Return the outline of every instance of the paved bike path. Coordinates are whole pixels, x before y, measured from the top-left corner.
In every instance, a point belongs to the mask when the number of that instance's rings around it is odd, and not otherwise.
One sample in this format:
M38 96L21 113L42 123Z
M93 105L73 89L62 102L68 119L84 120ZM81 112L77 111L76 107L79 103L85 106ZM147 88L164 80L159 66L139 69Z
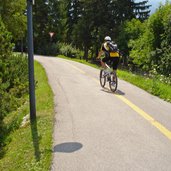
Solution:
M62 59L49 57L40 57L36 56L35 58L43 65L47 73L49 81L54 93L55 106L56 116L55 114L53 157L52 171L108 171L129 170L133 171L142 170L162 170L167 171L171 170L171 141L169 138L171 127L171 104L151 95L140 89L124 81L120 80L118 90L116 94L111 93L108 89L102 89L99 84L99 70L90 67L79 63ZM159 129L162 126L167 129L163 131ZM154 125L159 122L159 128ZM145 118L146 114L152 118ZM165 135L166 130L168 130L168 134Z

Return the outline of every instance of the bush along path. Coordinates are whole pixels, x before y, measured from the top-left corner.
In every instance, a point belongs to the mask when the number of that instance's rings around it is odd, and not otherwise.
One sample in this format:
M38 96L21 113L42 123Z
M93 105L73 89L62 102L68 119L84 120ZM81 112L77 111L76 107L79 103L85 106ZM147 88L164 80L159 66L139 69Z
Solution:
M28 72L27 61L26 57L23 56L18 54L14 54L12 50L12 49L14 45L11 43L12 37L5 27L0 17L0 128L1 132L0 137L0 149L5 145L8 132L9 132L8 128L4 125L4 120L10 112L15 111L20 105L24 103L23 98L24 95L28 94Z

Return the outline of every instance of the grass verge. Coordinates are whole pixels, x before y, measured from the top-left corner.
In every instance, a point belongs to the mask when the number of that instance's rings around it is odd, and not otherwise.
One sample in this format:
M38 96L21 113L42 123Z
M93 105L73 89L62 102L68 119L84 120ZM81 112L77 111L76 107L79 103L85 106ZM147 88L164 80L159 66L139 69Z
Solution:
M26 171L24 170L31 171L46 171L50 169L51 162L52 156L52 143L53 121L54 111L53 94L48 82L45 71L39 63L35 61L35 79L37 83L36 88L36 109L37 121L32 124L28 123L23 127L19 127L9 135L8 139L8 143L5 149L3 157L0 160L0 170L7 171ZM13 128L18 120L22 121L21 120L21 116L23 117L29 113L29 105L27 101L22 107L12 114L10 114L6 120L6 124L10 126L12 119L16 120L15 124L13 122Z
M118 76L119 78L131 83L132 84L136 85L136 86L141 88L148 92L165 100L166 101L171 102L171 86L160 81L156 79L149 79L149 78L134 74L130 72L121 70L118 70ZM71 58L66 57L62 55L58 56L58 57L71 60L85 64L96 68L101 68L95 64L93 64L84 60L77 59Z
M120 78L133 84L156 96L160 97L160 98L165 100L166 101L171 102L171 86L160 81L154 78L152 79L147 78L149 77L144 77L139 75L133 74L131 72L119 70L118 72L119 78Z

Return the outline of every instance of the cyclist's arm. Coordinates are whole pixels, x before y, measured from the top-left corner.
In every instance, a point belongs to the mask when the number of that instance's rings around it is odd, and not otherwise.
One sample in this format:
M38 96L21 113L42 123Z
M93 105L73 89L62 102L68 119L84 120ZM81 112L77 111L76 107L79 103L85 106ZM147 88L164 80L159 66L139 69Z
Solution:
M104 50L100 50L100 52L98 54L97 59L99 59L104 52L102 51Z

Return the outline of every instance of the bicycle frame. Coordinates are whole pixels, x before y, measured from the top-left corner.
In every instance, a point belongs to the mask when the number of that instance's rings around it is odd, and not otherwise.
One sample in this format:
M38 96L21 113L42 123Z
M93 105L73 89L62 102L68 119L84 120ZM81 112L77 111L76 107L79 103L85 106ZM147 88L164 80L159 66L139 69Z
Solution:
M105 69L101 69L100 72L100 84L103 88L105 86L106 82L106 80L109 81L109 86L112 92L115 92L117 88L118 82L117 75L115 71L107 64L105 63L106 68ZM107 71L108 70L110 71Z

